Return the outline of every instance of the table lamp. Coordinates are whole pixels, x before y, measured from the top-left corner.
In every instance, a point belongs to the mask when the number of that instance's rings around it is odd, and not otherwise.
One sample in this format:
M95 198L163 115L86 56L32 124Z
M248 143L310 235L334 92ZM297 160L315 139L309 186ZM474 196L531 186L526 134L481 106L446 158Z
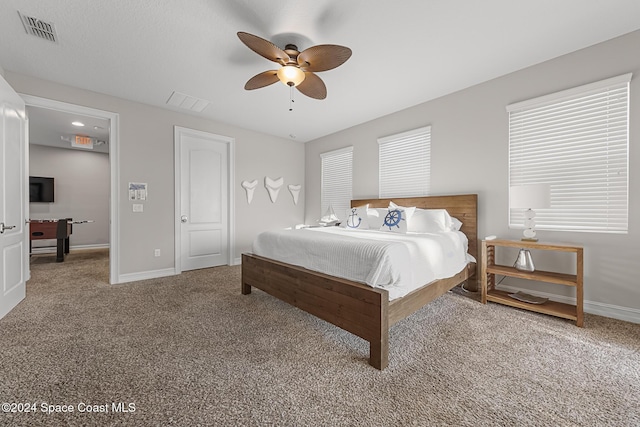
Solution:
M534 209L542 209L550 207L550 184L528 184L524 185L510 186L510 208L515 209L525 209L524 216L525 215L523 236L521 240L526 241L534 242L538 241L535 230L535 214ZM515 264L515 268L524 271L533 272L535 269L529 249L521 249Z

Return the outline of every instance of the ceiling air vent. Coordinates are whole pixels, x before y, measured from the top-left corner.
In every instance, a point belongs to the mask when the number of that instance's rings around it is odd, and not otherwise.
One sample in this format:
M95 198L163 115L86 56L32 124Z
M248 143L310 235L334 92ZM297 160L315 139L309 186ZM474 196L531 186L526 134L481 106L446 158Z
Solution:
M186 109L192 111L198 112L202 112L210 103L209 101L191 96L180 92L174 91L169 98L166 103L167 104L176 107Z
M27 33L46 40L54 42L57 42L57 37L54 25L51 23L46 22L34 17L28 16L18 12Z

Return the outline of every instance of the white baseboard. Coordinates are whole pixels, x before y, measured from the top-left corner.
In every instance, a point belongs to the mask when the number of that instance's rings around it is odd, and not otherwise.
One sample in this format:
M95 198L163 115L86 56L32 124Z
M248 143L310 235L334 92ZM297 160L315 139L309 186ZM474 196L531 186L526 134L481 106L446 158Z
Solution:
M240 257L236 258L235 258L232 265L240 265L242 262L242 258Z
M93 249L109 249L111 245L107 244L95 244L93 245L78 245L70 246L70 251L86 250ZM57 253L57 246L44 246L42 247L32 247L31 254L38 254Z
M594 301L584 300L583 305L584 312L587 313L640 324L640 310L633 308L613 305ZM506 285L500 285L498 288L505 291L514 292L522 291L533 295L548 298L554 301L570 304L576 304L575 298L560 296L555 294L533 291L523 288Z
M170 276L177 274L174 268L167 268L165 269L148 271L135 273L121 274L118 279L117 284L132 282L142 280L152 279Z

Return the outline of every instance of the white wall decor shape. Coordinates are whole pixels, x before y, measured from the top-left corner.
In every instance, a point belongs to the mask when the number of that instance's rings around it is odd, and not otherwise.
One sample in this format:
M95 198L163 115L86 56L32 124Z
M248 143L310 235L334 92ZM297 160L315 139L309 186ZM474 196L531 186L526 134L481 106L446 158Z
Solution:
M297 205L299 197L301 186L300 184L296 185L291 184L287 186L293 198L294 204Z
M246 180L242 181L241 185L245 190L248 204L251 204L255 188L257 185L258 181L257 180L249 181Z
M282 177L275 179L275 180L265 176L265 186L267 189L272 203L276 202L280 189L282 186L284 181Z

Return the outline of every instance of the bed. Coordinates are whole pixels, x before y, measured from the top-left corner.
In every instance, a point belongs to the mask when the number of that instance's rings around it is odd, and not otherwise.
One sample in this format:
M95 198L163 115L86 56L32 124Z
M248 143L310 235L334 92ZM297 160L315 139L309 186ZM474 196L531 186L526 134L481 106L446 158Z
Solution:
M254 287L335 325L364 339L370 343L369 364L381 370L388 366L389 334L390 327L456 286L468 280L474 281L476 277L476 262L470 262L454 275L427 283L401 297L390 300L388 289L369 286L359 282L338 277L246 252L242 257L242 276L241 293L247 296ZM371 208L386 208L391 201L402 206L414 206L425 209L446 209L452 217L459 219L462 223L460 230L467 237L469 254L477 260L477 194L408 198L352 200L351 207L367 205Z

